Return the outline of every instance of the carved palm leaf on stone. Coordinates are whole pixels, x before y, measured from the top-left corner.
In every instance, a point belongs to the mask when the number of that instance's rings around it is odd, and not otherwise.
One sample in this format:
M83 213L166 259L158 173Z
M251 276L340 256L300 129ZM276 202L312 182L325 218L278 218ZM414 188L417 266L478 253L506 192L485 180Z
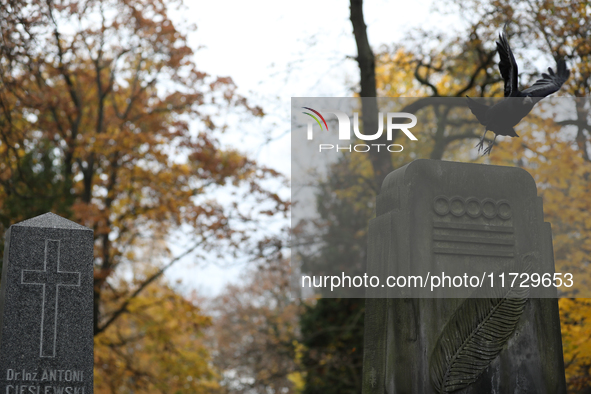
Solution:
M513 333L522 314L529 294L529 288L523 287L508 288L505 282L506 287L481 288L459 306L442 331L432 353L430 361L430 375L432 384L438 393L447 393L462 389L475 382L488 366L497 356ZM525 255L509 272L531 272L533 253ZM485 294L489 298L479 298ZM516 280L515 285L519 285Z

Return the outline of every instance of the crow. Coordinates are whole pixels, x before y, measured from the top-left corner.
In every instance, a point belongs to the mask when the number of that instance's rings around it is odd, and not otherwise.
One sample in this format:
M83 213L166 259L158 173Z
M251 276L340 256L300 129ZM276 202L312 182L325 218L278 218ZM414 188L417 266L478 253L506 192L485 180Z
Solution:
M467 96L468 104L471 111L482 125L486 126L485 132L477 145L479 153L483 148L484 141L487 131L493 131L495 135L494 140L483 150L483 156L490 153L498 135L515 137L519 137L513 128L533 109L534 105L545 97L559 90L564 83L569 77L570 73L563 59L558 60L556 74L549 66L548 74L543 73L542 78L537 80L532 86L522 91L518 90L518 67L506 37L505 28L499 35L499 41L496 41L497 49L500 59L498 64L501 75L504 81L504 99L492 106L485 105L474 100Z

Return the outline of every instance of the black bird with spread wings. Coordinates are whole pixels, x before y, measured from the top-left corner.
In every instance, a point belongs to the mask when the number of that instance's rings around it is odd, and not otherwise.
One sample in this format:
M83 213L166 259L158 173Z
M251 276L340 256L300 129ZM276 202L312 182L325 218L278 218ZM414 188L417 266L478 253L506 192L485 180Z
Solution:
M522 91L518 87L518 68L504 31L499 34L499 39L496 43L500 60L498 64L501 75L504 81L504 99L493 106L488 106L467 97L469 108L481 124L486 126L485 132L477 145L479 153L483 148L485 136L488 130L495 132L495 138L484 150L483 155L490 154L497 135L518 137L513 127L519 123L532 109L534 105L545 97L559 90L564 83L569 77L570 73L563 59L557 60L557 73L548 67L548 74L543 73L542 78L537 80L532 86Z

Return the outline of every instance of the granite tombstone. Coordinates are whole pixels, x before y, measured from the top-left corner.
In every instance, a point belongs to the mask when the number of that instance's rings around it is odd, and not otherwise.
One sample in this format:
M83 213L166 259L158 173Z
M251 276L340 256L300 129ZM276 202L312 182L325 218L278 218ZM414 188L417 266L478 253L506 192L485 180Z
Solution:
M470 277L482 274L485 286L433 287L377 288L368 290L366 302L363 394L414 394L457 393L466 394L495 393L566 393L559 317L555 286L501 287L500 277L511 272L553 275L554 265L550 225L543 220L542 202L533 179L527 172L519 168L425 160L417 160L387 175L377 200L376 218L369 225L367 274L383 277L437 276Z
M11 226L6 235L0 294L0 394L93 394L93 231L52 213L48 213Z

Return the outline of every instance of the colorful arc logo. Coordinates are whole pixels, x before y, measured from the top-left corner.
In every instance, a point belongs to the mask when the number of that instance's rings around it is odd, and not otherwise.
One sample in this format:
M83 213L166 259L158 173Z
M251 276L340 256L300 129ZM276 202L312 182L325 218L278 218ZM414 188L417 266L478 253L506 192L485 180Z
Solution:
M322 115L317 111L311 108L307 107L301 107L303 108L311 111L320 117L326 127L327 132L328 131L328 127L326 122ZM305 114L313 118L319 125L321 129L322 131L323 129L322 125L317 117L307 112L302 112Z

